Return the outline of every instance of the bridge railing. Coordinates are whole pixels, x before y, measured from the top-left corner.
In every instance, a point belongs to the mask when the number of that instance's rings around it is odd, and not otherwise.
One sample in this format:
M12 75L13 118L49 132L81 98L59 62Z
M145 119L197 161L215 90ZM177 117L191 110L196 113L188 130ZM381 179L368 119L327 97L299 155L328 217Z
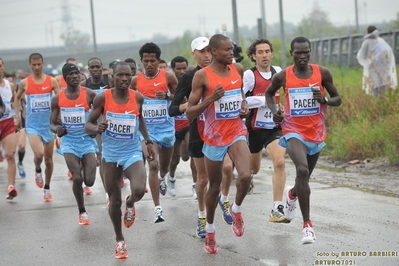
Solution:
M356 57L356 55L362 44L364 39L364 34L355 34L351 35L329 37L318 39L311 39L311 61L318 64L325 65L348 66L359 66ZM380 32L380 37L384 38L389 43L393 50L395 56L396 64L399 64L399 29L397 29L392 31Z

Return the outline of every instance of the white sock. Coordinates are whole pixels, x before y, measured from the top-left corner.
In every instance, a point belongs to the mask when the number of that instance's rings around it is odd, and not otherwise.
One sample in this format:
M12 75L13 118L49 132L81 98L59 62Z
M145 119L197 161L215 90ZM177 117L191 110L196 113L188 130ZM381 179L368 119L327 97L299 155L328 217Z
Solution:
M240 213L241 211L240 205L239 207L234 201L234 203L232 207L232 211L235 213Z
M169 175L168 180L172 181L172 182L176 180L176 178Z
M207 221L206 226L206 232L213 233L215 232L215 228L214 224L209 224Z
M160 205L156 205L158 206L155 206L155 211L157 209L161 209L162 211L162 207Z
M158 176L159 180L164 181L164 177L161 177L160 172L158 172Z
M221 195L221 200L222 202L229 201L229 194L226 196L222 194Z
M198 217L201 218L206 218L206 212L204 211L199 211L198 213Z
M284 205L282 203L282 201L274 201L273 204L273 209L276 210L278 209L276 208L280 205Z

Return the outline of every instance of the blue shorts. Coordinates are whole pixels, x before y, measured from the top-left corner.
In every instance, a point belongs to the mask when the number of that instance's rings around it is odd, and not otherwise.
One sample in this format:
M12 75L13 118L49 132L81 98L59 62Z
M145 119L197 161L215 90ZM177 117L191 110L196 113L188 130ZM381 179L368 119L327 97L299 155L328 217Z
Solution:
M139 161L143 161L143 155L141 150L136 150L138 151L135 151L129 156L121 158L111 157L104 157L104 155L103 154L103 159L108 163L116 163L118 168L118 166L122 166L124 172L129 166L130 166L136 162Z
M95 153L96 151L96 141L95 139L88 136L83 139L66 138L62 137L60 139L61 142L60 149L57 149L57 153L63 155L66 153L74 154L76 156L81 159L85 155L91 153Z
M31 128L26 128L26 133L29 135L35 135L40 136L43 142L46 143L47 143L54 140L55 138L55 134L52 132L51 131L49 127L48 128L39 130Z
M169 148L173 147L176 139L175 136L175 131L173 130L171 131L156 133L149 133L150 138L152 141L157 143L159 147L160 150L162 147ZM142 134L140 134L140 140L141 142L144 141Z
M227 154L229 147L235 143L236 142L242 140L247 141L246 136L242 136L238 137L229 144L224 146L212 146L205 144L203 146L202 151L203 153L209 160L214 161L223 161L226 154Z
M301 141L305 146L307 150L307 154L309 155L313 155L319 153L326 145L326 143L324 142L317 143L304 140L299 134L295 133L289 133L279 138L279 145L285 148L287 148L287 141L292 138L295 138Z

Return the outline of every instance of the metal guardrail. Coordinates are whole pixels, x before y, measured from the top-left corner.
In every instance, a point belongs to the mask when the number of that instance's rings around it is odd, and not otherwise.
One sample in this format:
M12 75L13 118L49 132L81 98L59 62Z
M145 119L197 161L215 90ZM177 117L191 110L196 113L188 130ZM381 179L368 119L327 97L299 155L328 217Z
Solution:
M352 34L354 35L339 36L316 39L311 39L311 62L323 65L350 66L359 66L356 57L356 55L362 44L364 39L364 34ZM380 32L379 36L385 39L391 46L395 56L396 64L399 64L399 29L387 32Z

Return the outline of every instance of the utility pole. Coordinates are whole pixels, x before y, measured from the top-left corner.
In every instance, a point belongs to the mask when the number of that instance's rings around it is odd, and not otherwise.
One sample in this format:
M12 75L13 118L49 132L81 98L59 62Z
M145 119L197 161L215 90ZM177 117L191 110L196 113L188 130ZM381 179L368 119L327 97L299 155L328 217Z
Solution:
M238 28L237 11L236 0L232 0L232 4L233 18L233 23L234 37L233 41L238 45L239 45L239 37Z
M358 12L358 2L359 1L355 0L355 11L356 27L356 33L360 32L359 31L359 27Z
M267 38L267 28L266 24L265 9L265 0L260 0L261 8L261 14L262 24L262 28L263 38Z
M279 0L279 5L280 23L280 39L281 45L282 61L281 63L282 69L285 69L287 65L286 60L285 41L284 24L283 13L282 0Z
M91 12L92 28L93 42L94 50L94 54L97 55L97 46L96 39L95 24L94 17L93 4L93 0L90 0Z

